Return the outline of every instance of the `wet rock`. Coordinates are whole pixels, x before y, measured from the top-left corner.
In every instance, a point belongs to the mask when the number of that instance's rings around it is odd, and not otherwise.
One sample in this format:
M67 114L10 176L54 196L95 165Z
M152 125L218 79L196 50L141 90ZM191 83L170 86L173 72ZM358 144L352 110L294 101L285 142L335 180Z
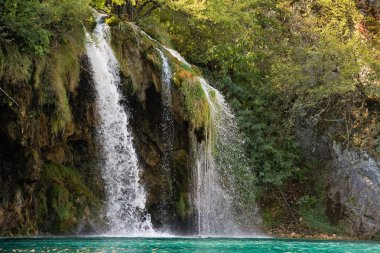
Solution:
M131 27L125 26L122 31L115 27L112 31L114 50L119 60L123 79L123 87L131 117L130 125L133 133L134 146L139 157L139 161L144 169L141 182L146 186L147 194L147 208L152 218L152 222L155 228L169 229L177 231L190 232L191 217L188 213L189 198L182 196L187 196L190 191L190 179L191 169L189 136L193 134L189 126L188 117L185 112L179 89L174 84L171 91L172 99L171 115L173 122L173 137L167 136L162 130L163 114L161 72L161 59L154 43ZM166 138L172 138L173 143L168 158L164 161L165 152L167 152L165 142ZM178 203L187 208L184 213L184 208L178 208Z

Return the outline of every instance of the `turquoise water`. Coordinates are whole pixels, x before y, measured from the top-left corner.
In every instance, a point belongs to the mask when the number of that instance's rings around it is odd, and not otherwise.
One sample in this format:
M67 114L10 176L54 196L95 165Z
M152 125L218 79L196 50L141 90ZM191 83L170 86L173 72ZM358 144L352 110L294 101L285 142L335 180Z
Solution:
M0 239L0 252L103 252L131 252L136 253L145 252L153 253L176 252L224 253L267 252L322 252L343 253L369 252L373 253L380 252L380 242L332 241L308 240L263 239L239 239L217 238L119 238L97 237L76 237L60 238L8 239Z

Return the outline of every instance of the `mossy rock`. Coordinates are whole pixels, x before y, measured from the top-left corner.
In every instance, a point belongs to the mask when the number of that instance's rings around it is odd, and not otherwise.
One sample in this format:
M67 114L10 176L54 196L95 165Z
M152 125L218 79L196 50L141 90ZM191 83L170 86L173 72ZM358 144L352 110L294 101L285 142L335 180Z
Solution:
M43 167L37 195L37 206L36 211L38 224L45 232L63 233L71 232L81 220L96 218L96 216L100 210L101 206L101 202L87 187L81 175L75 169L52 163L46 163ZM89 214L88 210L91 210Z
M202 131L207 128L210 121L210 110L207 99L199 80L201 73L198 68L181 62L170 54L157 42L148 38L139 28L132 24L127 22L123 22L118 26L112 28L112 45L120 64L120 69L124 76L130 76L132 80L133 93L138 92L146 87L139 87L143 84L133 82L139 82L140 78L136 77L136 71L140 66L136 57L145 63L149 64L160 74L162 70L162 61L157 49L161 49L169 60L173 75L173 88L178 90L174 94L179 94L181 102L177 105L183 108L186 115L182 115L188 119L193 130ZM132 67L135 69L130 70Z
M182 95L183 99L184 106L188 115L191 124L194 129L201 129L207 127L210 121L210 110L208 102L204 91L200 83L199 78L192 73L186 70L181 70L176 72L174 76L174 82L179 89Z
M189 202L189 194L186 192L181 192L178 200L176 203L176 210L179 217L183 220L185 220L187 217L188 219L191 214L191 210Z

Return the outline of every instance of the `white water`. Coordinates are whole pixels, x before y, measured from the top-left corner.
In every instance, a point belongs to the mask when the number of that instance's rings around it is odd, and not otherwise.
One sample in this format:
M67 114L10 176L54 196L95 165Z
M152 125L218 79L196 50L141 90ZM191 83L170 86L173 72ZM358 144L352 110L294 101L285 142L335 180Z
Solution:
M171 199L173 199L173 187L171 179L173 178L171 167L171 160L173 148L174 136L174 126L172 114L172 90L171 86L172 72L167 58L161 50L157 49L162 61L161 86L162 115L160 124L161 126L161 130L160 137L162 141L163 145L161 164L162 163L163 172L168 180L165 188L161 190L166 197L160 201L161 221L164 225L164 230L168 222L168 211Z
M106 212L109 228L109 234L128 235L141 235L154 234L150 216L145 209L146 193L143 187L140 183L140 170L131 135L128 128L129 120L128 114L120 103L122 97L118 88L120 84L119 69L117 60L110 46L109 40L109 27L101 21L103 17L98 17L98 23L92 35L87 34L87 42L86 47L88 56L91 64L97 95L96 103L100 121L98 129L98 139L103 149L104 161L102 174L106 187L106 198L107 196Z
M199 143L194 138L193 143L195 150L195 167L193 172L194 186L194 203L196 211L196 221L199 235L204 236L231 236L241 234L241 232L236 224L232 201L233 192L232 183L233 179L229 175L233 168L232 156L238 157L241 153L231 147L239 141L238 129L234 116L224 98L219 91L209 85L204 78L199 77L199 81L206 96L210 110L211 124L206 130L206 140ZM178 52L170 48L164 47L171 55L184 64L191 68L191 66Z
M221 167L231 165L217 160L217 155L223 159L236 155L233 150L227 150L232 152L224 152L227 145L234 145L238 139L237 128L234 117L225 100L219 91L209 85L206 80L200 77L199 80L208 101L212 121L210 126L206 130L206 141L197 144L197 153L196 168L194 171L194 177L196 181L196 193L195 201L197 208L197 215L199 234L204 235L232 235L241 233L236 223L232 206L233 200L233 188L228 169L227 167Z
M171 86L172 72L167 58L161 50L157 49L159 53L162 60L162 90L161 94L162 98L162 120L161 124L162 130L164 147L163 158L163 166L165 170L170 170L169 165L170 167L170 161L169 161L173 147L174 133L174 129L173 120L171 112L172 101Z

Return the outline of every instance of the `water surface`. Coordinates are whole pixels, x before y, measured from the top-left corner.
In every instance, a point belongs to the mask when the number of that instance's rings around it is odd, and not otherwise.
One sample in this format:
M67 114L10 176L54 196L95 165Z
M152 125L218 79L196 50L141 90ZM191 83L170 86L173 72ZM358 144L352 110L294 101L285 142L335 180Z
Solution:
M343 253L369 252L373 253L380 252L380 242L360 241L333 241L311 240L260 239L212 238L138 238L94 237L60 237L56 238L34 238L12 239L0 239L0 252L132 252L136 253L145 252L153 253L174 252L186 253L190 252L211 253L223 253L268 252L324 252Z

